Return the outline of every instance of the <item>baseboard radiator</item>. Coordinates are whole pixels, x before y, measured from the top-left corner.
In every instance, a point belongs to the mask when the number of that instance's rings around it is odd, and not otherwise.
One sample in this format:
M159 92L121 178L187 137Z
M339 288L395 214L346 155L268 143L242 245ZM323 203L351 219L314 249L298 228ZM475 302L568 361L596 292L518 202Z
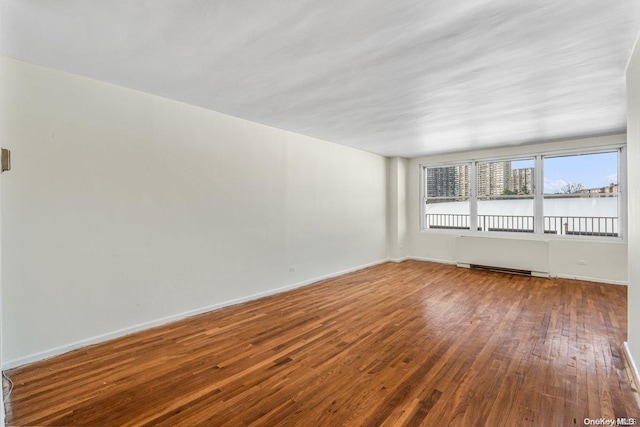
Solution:
M509 239L468 236L460 236L456 238L455 249L456 262L458 266L463 267L497 271L543 277L549 277L549 241L535 240Z

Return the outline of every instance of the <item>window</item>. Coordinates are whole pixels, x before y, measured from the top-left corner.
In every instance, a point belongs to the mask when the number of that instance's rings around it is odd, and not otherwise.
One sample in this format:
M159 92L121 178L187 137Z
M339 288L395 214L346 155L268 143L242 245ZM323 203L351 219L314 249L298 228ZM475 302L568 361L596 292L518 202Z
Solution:
M568 235L581 235L615 237L619 236L619 190L618 175L619 151L598 153L558 156L543 156L543 162L545 174L544 187L544 227L545 233Z
M622 185L619 171L624 153L622 146L607 149L578 152L549 153L502 159L478 160L458 163L422 166L422 229L466 230L483 233L509 232L566 236L622 237L621 222Z
M469 229L470 209L470 163L455 165L425 168L424 179L426 228L439 229Z
M477 195L478 217L478 230L491 231L525 232L534 233L534 192L535 162L533 158L523 160L510 160L483 162L477 162Z

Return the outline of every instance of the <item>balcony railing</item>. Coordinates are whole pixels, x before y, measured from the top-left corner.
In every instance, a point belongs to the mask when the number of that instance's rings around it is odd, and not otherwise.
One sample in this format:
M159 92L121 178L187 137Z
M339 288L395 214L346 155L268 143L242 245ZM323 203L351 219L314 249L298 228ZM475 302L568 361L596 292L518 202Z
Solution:
M545 232L549 231L555 234L597 236L618 237L618 217L582 217L560 216L544 216L544 226Z
M545 234L573 235L618 237L618 217L585 217L563 216L544 216L543 221ZM490 215L478 215L478 231L492 231L530 233L534 233L534 216ZM426 214L426 228L433 229L453 229L466 230L470 229L470 214Z

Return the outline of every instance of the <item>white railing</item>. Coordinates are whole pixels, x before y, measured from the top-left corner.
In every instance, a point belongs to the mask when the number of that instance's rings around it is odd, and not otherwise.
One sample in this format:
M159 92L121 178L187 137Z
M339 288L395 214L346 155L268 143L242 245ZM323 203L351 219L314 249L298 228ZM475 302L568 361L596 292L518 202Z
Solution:
M543 216L544 234L599 236L618 237L618 217ZM478 231L493 231L529 233L534 233L534 216L494 215L478 215ZM426 214L426 229L470 229L470 214Z

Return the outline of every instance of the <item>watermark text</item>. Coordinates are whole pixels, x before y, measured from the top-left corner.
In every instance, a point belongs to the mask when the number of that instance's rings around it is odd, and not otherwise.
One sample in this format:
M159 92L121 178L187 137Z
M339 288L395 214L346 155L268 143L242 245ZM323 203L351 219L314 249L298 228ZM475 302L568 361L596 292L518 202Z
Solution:
M587 426L635 426L639 424L637 418L633 417L625 418L627 417L609 418L603 418L584 418L583 423Z

